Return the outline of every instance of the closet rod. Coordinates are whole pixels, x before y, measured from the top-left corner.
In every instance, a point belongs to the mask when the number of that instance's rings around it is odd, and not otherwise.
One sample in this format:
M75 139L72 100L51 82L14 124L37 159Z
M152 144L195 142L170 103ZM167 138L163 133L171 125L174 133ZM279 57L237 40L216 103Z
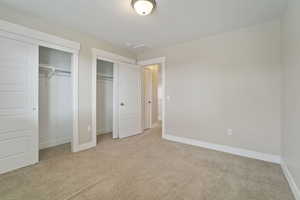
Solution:
M105 78L113 78L113 76L111 75L107 75L99 73L96 74L99 76Z
M69 73L70 75L71 71L62 69L56 68L55 71L66 73Z
M71 71L60 68L55 67L51 66L43 65L42 64L38 67L42 68L52 71L53 73L56 72L71 73Z

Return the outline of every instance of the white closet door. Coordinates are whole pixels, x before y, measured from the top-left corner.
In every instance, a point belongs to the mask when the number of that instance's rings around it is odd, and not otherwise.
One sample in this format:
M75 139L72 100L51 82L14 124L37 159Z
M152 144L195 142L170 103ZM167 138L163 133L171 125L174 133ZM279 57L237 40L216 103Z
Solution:
M37 110L35 107L37 104L38 67L38 46L34 46L26 43L10 39L0 37L0 119L0 173L2 173L22 167L38 162L38 149Z
M128 64L120 64L119 67L119 137L122 138L130 136L135 135L142 132L141 123L141 74L140 67L136 65Z
M146 129L151 128L152 120L152 71L149 69L145 68L144 71L144 95L145 93L144 97L145 121L144 128Z

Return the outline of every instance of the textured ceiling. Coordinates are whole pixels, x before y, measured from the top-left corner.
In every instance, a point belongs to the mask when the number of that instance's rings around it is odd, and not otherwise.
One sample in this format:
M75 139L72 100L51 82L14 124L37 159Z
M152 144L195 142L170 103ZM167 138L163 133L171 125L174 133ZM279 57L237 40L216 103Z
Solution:
M0 0L0 4L4 4L17 10L23 11L51 22L55 22L82 32L92 34L98 39L105 40L115 45L135 51L147 48L166 47L174 44L199 38L208 35L231 30L271 20L280 16L286 4L286 0L157 0L157 8L153 14L148 16L140 16L136 14L130 6L130 0ZM139 48L132 48L137 45Z

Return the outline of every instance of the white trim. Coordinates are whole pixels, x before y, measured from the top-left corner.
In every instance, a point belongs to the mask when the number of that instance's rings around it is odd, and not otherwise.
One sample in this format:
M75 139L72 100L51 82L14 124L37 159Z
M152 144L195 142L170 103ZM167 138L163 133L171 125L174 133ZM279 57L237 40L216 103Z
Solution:
M92 98L92 123L91 127L92 133L91 131L92 136L91 147L95 147L97 144L97 100L96 102L97 98L97 54L94 54L93 52L92 61L92 88L91 86L92 91L91 96L92 94L91 100ZM89 145L86 147L90 147Z
M106 51L94 48L92 48L92 53L95 58L96 56L96 59L99 59L107 61L114 63L122 63L135 64L136 62L136 60L116 54ZM94 62L94 59L93 60Z
M257 152L239 148L232 147L224 145L215 144L193 139L181 137L176 136L168 134L162 135L164 139L172 141L191 145L205 148L214 150L228 153L245 157L261 160L270 162L275 163L281 163L281 158L279 155L275 155Z
M165 63L166 59L165 57L157 57L159 58L155 58L146 60L138 61L137 64L140 65L144 66L148 65L152 65L157 64Z
M45 33L19 25L15 24L2 20L0 20L0 30L5 31L5 32L15 34L21 38L21 37L26 38L26 40L39 45L46 46L44 45L50 46L47 44L51 43L52 47L49 48L53 48L57 49L58 48L53 46L57 46L64 47L66 51L68 49L69 52L70 51L75 52L80 50L80 43L68 40L55 36Z
M162 120L162 138L164 137L166 130L165 125L166 117L166 92L165 94L166 88L166 57L159 57L157 58L156 58L145 60L138 61L137 64L143 67L143 66L156 64L160 64L161 69L162 83Z
M34 92L33 98L34 104L34 120L35 134L37 137L35 138L36 142L35 140L36 147L34 148L35 150L35 159L34 157L35 163L38 163L39 161L39 122L39 63L38 59L39 55L39 49L36 45L35 52L36 50L35 57L36 55L35 61L33 73L34 78L33 79L35 82L33 86Z
M0 29L0 36L10 39L11 39L27 43L35 45L38 45L38 41L27 37L24 37L24 36L13 33L8 32Z
M119 125L118 127L119 121L119 65L115 63L113 65L113 101L113 128L112 135L113 139L115 139L119 138Z
M282 158L281 167L286 178L288 182L293 194L294 194L295 200L300 200L300 190L297 185L290 171L289 170L287 165L285 161Z
M78 92L79 88L79 58L77 54L73 54L72 59L72 70L71 68L72 74L71 72L72 78L72 82L73 108L73 130L71 144L71 148L72 152L76 152L80 150L78 150L79 142L79 133L78 129L79 121L79 102L78 104L79 94Z

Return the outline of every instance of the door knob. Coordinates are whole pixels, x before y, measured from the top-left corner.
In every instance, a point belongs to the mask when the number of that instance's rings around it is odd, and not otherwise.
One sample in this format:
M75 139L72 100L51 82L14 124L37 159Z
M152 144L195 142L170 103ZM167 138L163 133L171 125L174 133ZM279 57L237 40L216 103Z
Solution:
M122 102L119 104L122 106L126 105Z
M149 104L153 102L149 101L148 101Z

